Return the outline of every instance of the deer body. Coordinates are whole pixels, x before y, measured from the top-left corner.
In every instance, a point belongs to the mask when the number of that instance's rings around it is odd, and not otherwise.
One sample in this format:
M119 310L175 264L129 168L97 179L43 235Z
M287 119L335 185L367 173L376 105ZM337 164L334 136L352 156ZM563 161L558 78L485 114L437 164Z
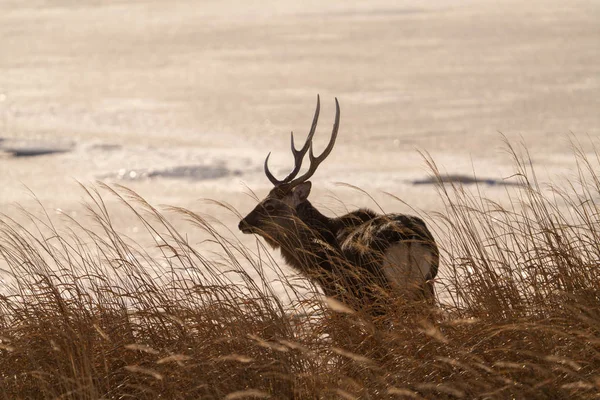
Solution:
M292 134L292 150L295 160L295 167L288 177L280 181L273 177L268 168L268 156L265 162L265 173L275 186L264 200L240 222L239 227L242 232L260 234L273 248L279 248L286 263L320 285L325 294L350 304L360 306L376 302L386 293L394 292L409 299L433 297L433 287L431 281L436 275L438 266L438 252L433 237L422 220L416 217L398 214L381 215L367 209L360 209L336 218L327 217L317 210L307 199L312 185L308 180L331 151L336 138L339 124L339 106L336 99L336 117L331 140L325 151L318 157L314 157L312 143L319 112L319 99L311 130L304 146L299 151L295 148ZM296 179L309 145L311 165L308 172Z

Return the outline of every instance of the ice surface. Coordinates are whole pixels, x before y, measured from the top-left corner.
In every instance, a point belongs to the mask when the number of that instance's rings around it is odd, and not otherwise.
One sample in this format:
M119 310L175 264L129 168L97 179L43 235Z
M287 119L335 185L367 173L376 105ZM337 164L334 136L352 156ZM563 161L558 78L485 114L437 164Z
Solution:
M59 208L68 213L82 213L80 182L123 182L155 204L172 204L211 214L235 231L237 216L199 201L205 197L228 202L244 214L256 204L247 187L260 197L270 189L261 165L270 150L272 171L283 174L290 170L289 133L292 129L299 141L308 130L318 92L322 102L321 119L315 143L318 152L326 143L333 121L335 96L341 104L341 126L336 148L314 177L312 200L331 215L359 205L378 208L366 194L334 183L343 181L368 191L386 211L438 210L441 204L433 186L410 184L427 179L429 172L419 151L430 153L444 174L502 179L513 174L512 160L503 149L501 132L514 142L526 142L541 179L569 173L572 163L569 135L582 139L586 150L591 150L586 139L600 134L600 7L597 1L439 1L420 3L386 0L363 2L331 1L203 2L138 1L44 2L32 7L26 2L9 1L0 3L0 146L16 141L39 143L74 143L67 152L29 157L0 156L0 210L11 215L11 204L34 207L28 187L48 209ZM506 188L492 186L483 189L487 195L502 201ZM130 223L129 234L136 238L135 222L124 214L121 221ZM240 239L253 246L252 236Z

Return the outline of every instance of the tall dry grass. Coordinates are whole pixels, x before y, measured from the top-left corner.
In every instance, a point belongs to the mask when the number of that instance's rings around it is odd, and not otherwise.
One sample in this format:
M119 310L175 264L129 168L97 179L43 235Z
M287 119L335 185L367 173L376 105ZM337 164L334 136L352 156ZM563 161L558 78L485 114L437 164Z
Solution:
M26 211L27 221L17 221L5 215L0 218L0 255L6 281L0 296L0 397L7 399L32 398L103 399L273 398L278 399L494 398L551 399L594 398L600 397L600 206L600 160L576 150L576 175L567 187L544 187L538 182L527 156L521 157L511 148L520 187L506 188L511 200L507 208L461 186L439 185L446 210L428 221L446 235L441 240L443 277L437 287L445 301L435 307L396 299L384 316L374 318L330 301L328 305L298 289L260 246L251 251L207 219L184 209L170 208L166 214L185 215L193 228L204 232L206 243L192 246L164 215L126 188L87 189L89 219L63 221L58 228L49 216ZM152 246L141 246L120 233L103 198L116 197L137 216L154 242ZM281 281L291 304L277 294L268 276L275 273Z

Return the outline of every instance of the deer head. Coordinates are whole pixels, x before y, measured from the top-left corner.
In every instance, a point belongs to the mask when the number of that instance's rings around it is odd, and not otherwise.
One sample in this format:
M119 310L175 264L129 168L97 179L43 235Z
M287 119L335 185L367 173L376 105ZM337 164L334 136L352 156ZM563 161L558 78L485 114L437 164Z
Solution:
M318 95L316 108L311 128L306 141L300 150L295 148L293 131L291 137L291 148L294 158L294 169L282 180L277 180L269 170L268 163L270 154L265 158L264 170L267 177L274 186L267 196L239 223L239 229L244 233L255 233L264 237L271 245L276 246L284 240L286 235L294 231L300 221L297 211L298 206L306 201L310 193L311 185L310 179L320 164L332 151L338 133L340 114L339 104L336 97L336 112L335 121L329 143L323 153L317 157L314 156L312 140L317 126L320 109L320 100ZM308 151L310 163L308 171L299 177L297 177L302 165L303 159Z

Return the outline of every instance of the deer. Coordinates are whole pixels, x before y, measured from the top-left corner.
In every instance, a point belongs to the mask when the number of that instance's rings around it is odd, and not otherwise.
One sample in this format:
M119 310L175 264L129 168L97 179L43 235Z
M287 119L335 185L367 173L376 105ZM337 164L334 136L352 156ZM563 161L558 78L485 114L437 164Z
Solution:
M319 166L332 152L338 134L340 118L340 106L335 98L336 113L332 133L328 144L322 153L315 157L313 147L313 140L320 112L320 97L317 95L317 104L310 130L303 146L298 150L295 145L293 131L291 135L291 149L294 160L294 168L286 177L279 180L269 170L269 153L264 162L265 175L274 186L263 200L247 215L240 222L238 227L243 234L259 234L273 249L279 249L285 262L295 270L319 286L325 295L355 308L369 307L396 293L409 301L422 299L431 303L435 295L433 281L437 274L439 261L439 252L433 237L422 218L401 214L379 214L367 208L362 208L337 217L328 217L315 208L308 199L312 185L310 180ZM307 151L309 155L309 167L305 173L298 177Z

